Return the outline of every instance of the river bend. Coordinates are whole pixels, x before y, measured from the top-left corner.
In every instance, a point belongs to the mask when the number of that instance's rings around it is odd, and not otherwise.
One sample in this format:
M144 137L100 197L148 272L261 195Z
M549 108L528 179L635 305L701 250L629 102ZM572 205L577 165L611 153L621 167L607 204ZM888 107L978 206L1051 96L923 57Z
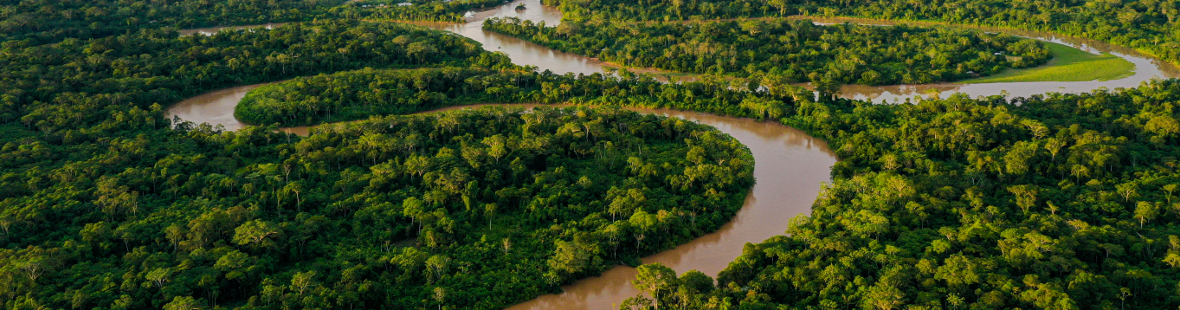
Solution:
M713 126L735 138L750 148L754 157L756 183L742 208L733 219L719 230L672 249L644 258L643 263L662 263L681 273L694 269L714 277L740 254L744 244L761 242L772 236L783 234L791 217L809 212L822 183L830 181L830 168L837 159L824 142L795 129L774 123L691 112L668 110L631 109L640 112L681 118ZM999 94L1005 90L1012 96L1026 96L1049 92L1084 92L1099 88L1134 87L1153 78L1180 77L1180 69L1167 63L1132 50L1094 41L1036 32L984 28L985 31L1002 32L1067 45L1090 52L1107 52L1126 59L1136 65L1136 72L1128 77L1111 81L1071 82L1036 82L969 84L951 83L920 85L876 86L851 85L843 87L841 97L895 102L936 92L945 97L960 91L972 97ZM604 71L610 64L594 59L553 50L533 43L481 29L483 21L492 17L515 17L553 25L560 24L561 14L557 9L543 6L536 0L518 0L490 10L469 13L468 24L414 23L451 32L479 41L486 50L503 52L516 64L533 66L558 73L590 74ZM510 307L514 310L539 309L615 309L625 299L641 293L630 284L636 273L634 268L618 266L597 277L586 278L563 287L563 293L544 296ZM251 85L215 91L188 99L169 107L168 114L189 121L223 126L227 130L236 130L248 126L233 118L234 108L247 92L259 85ZM818 23L847 22L888 25L892 22L872 20L811 18ZM183 30L184 35L216 33L221 28ZM308 127L284 129L302 135L308 134ZM515 7L523 1L527 10L515 11Z

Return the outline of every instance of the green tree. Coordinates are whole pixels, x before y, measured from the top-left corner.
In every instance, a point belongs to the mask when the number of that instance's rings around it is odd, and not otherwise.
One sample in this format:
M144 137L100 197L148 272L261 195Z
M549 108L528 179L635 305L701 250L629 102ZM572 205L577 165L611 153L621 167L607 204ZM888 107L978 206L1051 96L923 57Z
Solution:
M269 222L257 220L252 220L246 222L234 229L234 234L233 239L234 243L241 245L248 245L254 248L270 248L275 246L274 238L275 239L282 234L281 228L274 224Z

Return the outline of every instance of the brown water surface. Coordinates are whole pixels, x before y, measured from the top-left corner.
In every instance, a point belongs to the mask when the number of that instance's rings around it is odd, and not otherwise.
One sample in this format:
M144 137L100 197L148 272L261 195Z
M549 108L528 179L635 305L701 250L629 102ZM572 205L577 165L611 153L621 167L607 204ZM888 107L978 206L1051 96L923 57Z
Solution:
M467 23L409 22L409 23L452 32L474 40L482 44L484 49L495 52L504 52L515 64L537 66L540 71L549 70L558 74L572 73L577 74L603 73L606 67L613 67L609 63L575 54L562 52L509 36L481 29L485 19L496 17L514 17L539 23L544 22L546 26L557 26L561 20L561 12L556 8L542 5L539 0L518 0L489 10L468 13ZM514 8L523 2L527 9L518 11ZM648 72L654 70L630 70L634 72Z
M166 112L170 118L174 116L186 121L191 121L195 123L208 123L214 126L223 126L225 130L233 131L243 128L248 125L237 120L234 116L234 109L249 91L265 84L257 84L214 91L184 100L169 107Z

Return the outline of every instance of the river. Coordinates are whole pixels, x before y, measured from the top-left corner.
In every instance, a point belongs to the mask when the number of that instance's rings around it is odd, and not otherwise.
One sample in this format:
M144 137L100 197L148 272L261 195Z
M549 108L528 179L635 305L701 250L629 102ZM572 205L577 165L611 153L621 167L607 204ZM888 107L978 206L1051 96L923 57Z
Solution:
M755 159L755 176L757 181L743 208L732 221L717 231L675 248L643 259L644 263L660 262L681 273L694 269L714 276L740 254L745 243L761 241L784 232L791 217L809 212L822 183L830 181L830 168L837 160L825 143L792 128L773 123L682 111L633 109L637 111L692 120L715 127L737 139L750 148ZM1092 52L1108 52L1127 59L1136 65L1135 75L1113 81L910 85L877 87L861 86L845 86L841 95L848 98L899 101L927 93L932 89L946 96L957 91L972 96L1000 94L1005 89L1011 96L1025 96L1048 92L1084 92L1100 87L1132 87L1150 79L1180 76L1173 66L1133 51L1096 42L1048 34L1001 29L985 29L1060 43ZM557 9L540 5L539 0L522 0L470 15L466 24L414 23L437 29L450 31L482 43L486 50L504 52L513 62L559 73L587 74L604 71L610 64L598 60L553 50L515 38L482 30L482 21L491 17L515 17L557 25L562 17ZM615 309L624 299L640 294L629 282L635 277L635 269L619 265L599 276L584 279L563 287L563 293L544 296L510 307L514 310L537 309ZM258 84L216 91L189 99L169 107L168 113L193 122L206 122L232 131L247 126L233 118L233 109L246 93ZM845 22L892 24L884 21L815 18L816 23ZM285 128L285 130L306 136L308 128ZM513 9L523 1L528 9L519 12ZM212 33L219 29L201 29L200 33Z
M574 54L554 50L546 47L509 36L482 29L483 21L493 17L515 17L536 22L543 22L547 25L559 25L562 17L560 11L555 8L540 5L540 0L526 0L513 2L490 10L469 13L468 23L410 22L412 24L453 32L481 43L486 50L505 53L515 64L536 66L541 70L549 70L559 74L569 73L580 74L604 73L604 67L611 67L606 62ZM514 7L523 2L527 9L518 11Z

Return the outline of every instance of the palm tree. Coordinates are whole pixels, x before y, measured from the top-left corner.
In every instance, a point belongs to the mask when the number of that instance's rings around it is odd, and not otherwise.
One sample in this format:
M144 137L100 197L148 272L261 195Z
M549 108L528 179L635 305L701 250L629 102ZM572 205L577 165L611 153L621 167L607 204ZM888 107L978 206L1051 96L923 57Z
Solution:
M434 290L434 296L435 300L439 302L439 309L441 310L446 296L446 291L444 288L440 287L436 287Z

